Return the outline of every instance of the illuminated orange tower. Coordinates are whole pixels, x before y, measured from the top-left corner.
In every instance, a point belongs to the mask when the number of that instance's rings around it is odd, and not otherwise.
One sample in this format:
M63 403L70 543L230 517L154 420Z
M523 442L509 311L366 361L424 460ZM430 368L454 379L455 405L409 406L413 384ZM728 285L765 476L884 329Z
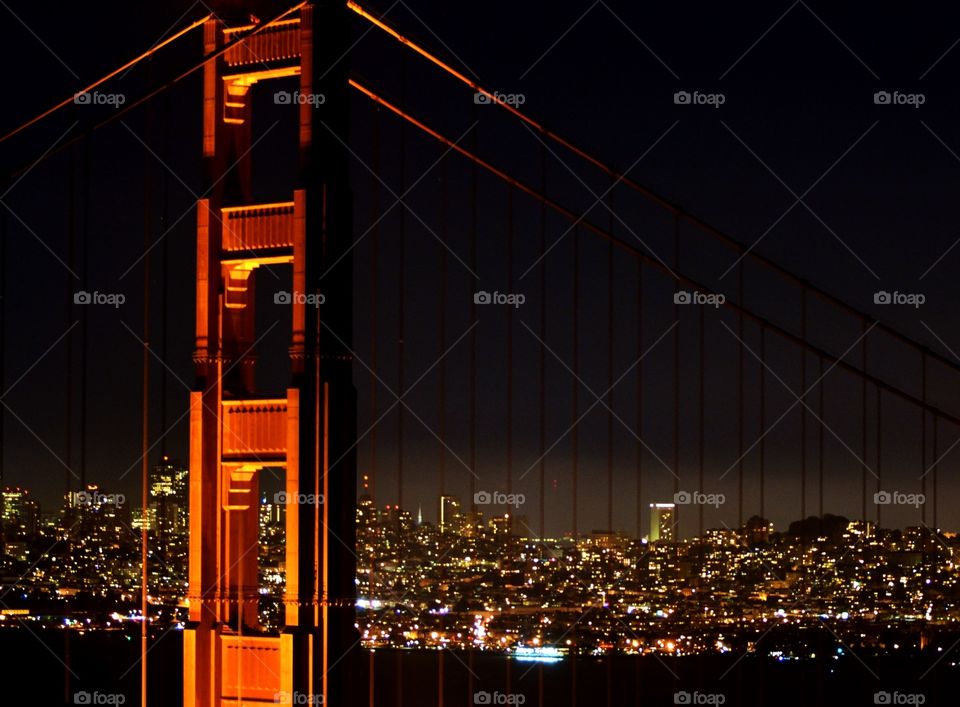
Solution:
M195 387L190 397L190 505L189 622L184 633L184 706L189 707L236 707L290 700L308 704L349 705L358 637L355 627L355 393L351 380L352 303L351 212L346 153L347 25L345 3L305 3L270 21L256 20L247 8L209 20L204 27L205 54L219 54L204 67L203 154L206 189L198 203L197 236ZM286 110L299 115L299 159L291 168L295 186L288 201L254 203L251 129L253 95L260 89L275 91L284 77L298 77L298 91L287 93ZM259 473L265 468L283 468L287 502L283 629L272 634L263 630L258 619ZM283 397L258 395L255 374L255 281L266 267L286 271L292 265L292 281L276 286L275 314L289 302L291 381Z

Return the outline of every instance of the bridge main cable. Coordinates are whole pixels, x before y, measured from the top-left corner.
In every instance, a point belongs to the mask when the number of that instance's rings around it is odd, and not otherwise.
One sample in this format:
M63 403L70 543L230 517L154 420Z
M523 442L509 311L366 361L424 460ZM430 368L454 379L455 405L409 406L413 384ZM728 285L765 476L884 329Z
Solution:
M113 78L119 74L131 68L144 59L149 57L161 49L200 26L215 15L211 13L181 30L165 40L155 45L135 58L40 114L0 138L0 143L2 143L56 112L60 109L74 102L78 94L87 93Z
M702 292L713 292L711 288L674 269L670 269L655 258L574 212L463 147L388 101L353 78L349 78L349 85L379 105L426 133L452 150L457 152L513 187L537 200L570 221L609 241L616 247L645 262L678 282ZM799 347L865 381L873 384L933 415L960 427L960 418L881 379L829 352L820 348L726 297L723 305ZM802 390L801 399L809 392ZM879 327L879 323L873 322L873 328Z
M426 49L402 34L353 0L348 0L346 7L389 35L399 42L473 90L486 96L492 104L496 104L528 125L544 137L554 141L611 177L693 225L751 259L827 302L847 312L878 331L887 335L960 374L960 365L954 360L937 352L918 342L899 330L876 319L865 312L800 277L699 217L687 211L681 206L627 176L562 136L550 130L512 105L499 99L496 93L488 90Z
M131 103L126 104L102 120L85 128L83 134L61 143L56 147L45 152L38 158L16 168L6 175L10 179L17 177L50 158L66 150L84 139L97 130L113 122L129 112L165 91L202 68L207 64L283 19L309 3L305 0L284 10L265 23L259 24L247 34L240 38L224 44L221 48L206 55L196 64L158 86ZM74 101L72 97L66 101L61 103L17 129L14 133ZM119 68L90 86L97 86L123 69ZM212 15L203 20L208 20Z

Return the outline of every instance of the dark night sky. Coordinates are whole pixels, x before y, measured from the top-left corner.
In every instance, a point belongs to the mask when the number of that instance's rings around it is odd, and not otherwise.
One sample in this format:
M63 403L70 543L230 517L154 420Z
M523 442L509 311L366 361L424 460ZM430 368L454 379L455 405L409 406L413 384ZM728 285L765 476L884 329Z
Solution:
M746 243L762 240L756 251L950 358L960 347L954 307L960 262L954 196L960 176L960 109L954 83L960 64L960 12L936 3L896 5L785 2L742 7L704 3L514 3L497 0L465 6L417 1L377 6L391 24L499 92L525 95L523 111ZM168 362L166 419L160 411L162 365L153 365L152 440L173 456L186 458L186 384L191 384L195 196L200 187L200 85L198 75L97 133L89 143L88 289L126 294L123 307L88 310L87 479L133 495L138 485L142 262L145 203L154 238L169 230L151 257L152 298L159 303L166 250L169 336L162 341L160 306L152 308L153 347ZM371 312L376 310L378 376L397 390L399 232L405 234L405 378L411 384L438 358L441 303L448 346L468 328L473 290L521 291L528 300L513 316L514 374L513 476L516 480L538 459L538 342L540 302L539 266L520 277L539 258L540 208L521 194L513 197L513 285L509 281L507 189L484 174L477 179L478 284L457 258L469 259L471 168L453 154L429 171L405 201L450 248L446 297L438 299L442 245L410 212L397 207L356 247L355 351L372 366ZM5 483L34 487L49 510L64 487L65 466L80 472L79 326L49 351L82 312L71 304L82 262L84 144L38 165L4 197L8 239L4 272L6 388L3 451ZM12 1L0 6L0 60L7 67L0 120L3 133L155 43L169 27L203 15L201 3L47 5ZM470 92L354 18L353 68L360 79L453 139L469 131L462 144L538 187L542 149L536 137L493 107L475 106ZM438 160L444 150L355 94L350 105L357 235L394 199L371 176L368 166L399 194ZM706 514L707 526L736 522L736 469L718 480L736 459L736 363L735 315L706 313L705 490L726 493L728 505ZM478 309L477 489L505 489L507 319L503 308ZM856 517L860 510L860 384L836 370L827 377L825 510ZM439 483L439 373L435 367L407 399L415 415L405 414L404 505L433 519ZM607 388L607 247L595 235L580 231L579 374L596 393ZM653 454L672 466L672 352L667 338L644 361L644 504L672 495L673 479ZM274 86L259 87L254 126L258 199L289 198L295 139L292 111L270 101ZM780 528L799 515L799 407L766 438L766 513ZM469 456L468 339L446 358L446 490L467 497ZM922 470L920 416L915 409L885 396L882 464L885 489L917 490ZM599 405L580 424L580 531L606 526L607 417ZM681 489L697 488L698 311L681 309ZM544 259L547 269L547 342L556 355L572 366L572 233ZM613 191L618 235L672 262L671 219L622 186ZM614 267L614 380L634 362L638 316L635 262L620 252ZM577 212L596 201L568 168L600 195L610 180L555 146L546 156L548 193ZM0 169L9 170L38 158L75 122L110 114L72 105L53 118L0 146ZM734 298L735 254L684 228L680 268ZM280 322L263 340L260 375L263 387L279 391L285 384L283 318L273 311L272 292L281 287L271 273L260 272L260 332ZM396 502L397 418L391 413L360 446L360 472L376 467L378 503ZM799 329L798 291L748 266L746 292L749 305L793 332ZM614 422L614 527L634 530L636 439ZM570 436L547 456L547 532L570 529ZM920 360L887 340L870 338L870 371L918 395ZM647 347L673 323L672 282L648 268L644 273L643 334ZM547 445L571 425L573 376L547 353ZM198 34L106 88L136 98L152 80L199 56ZM839 354L857 340L860 324L821 305L809 306L809 338ZM955 450L939 468L939 525L960 528ZM799 352L768 335L769 366L794 390L800 383ZM956 416L957 375L930 364L929 401ZM758 437L758 365L747 353L746 445ZM636 377L631 372L614 390L614 409L628 427L634 425ZM745 514L759 511L757 450L745 459ZM876 290L924 293L922 308L873 305ZM767 421L777 419L795 399L768 374ZM679 90L724 94L722 107L675 105L672 95ZM808 418L808 510L815 510L816 420ZM370 374L357 366L361 432L371 425ZM875 91L924 95L922 107L875 105ZM529 498L524 512L536 527L537 468L514 485ZM75 375L73 430L68 437L65 389L70 341ZM869 390L868 464L875 468L875 392ZM77 250L69 256L71 170L75 187ZM916 523L917 512L884 510L884 524ZM960 432L943 422L937 427L941 454ZM550 215L546 242L560 238L569 224ZM376 298L371 295L373 237L379 240ZM597 205L588 218L607 228L610 214ZM395 399L387 388L377 387L380 410ZM745 341L758 352L759 334L748 326ZM817 362L808 358L807 384L817 376ZM581 386L580 411L595 401ZM927 466L933 457L929 418Z

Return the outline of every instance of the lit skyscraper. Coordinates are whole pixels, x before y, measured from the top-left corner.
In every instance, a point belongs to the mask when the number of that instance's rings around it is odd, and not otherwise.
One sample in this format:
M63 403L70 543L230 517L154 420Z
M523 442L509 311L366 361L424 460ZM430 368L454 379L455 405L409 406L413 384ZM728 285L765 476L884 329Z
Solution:
M461 521L461 505L460 498L452 495L443 495L439 497L439 528L441 532L452 532L459 529Z
M661 541L668 542L672 542L674 538L674 533L675 503L652 503L650 506L651 517L650 515L651 526L649 538L651 542Z

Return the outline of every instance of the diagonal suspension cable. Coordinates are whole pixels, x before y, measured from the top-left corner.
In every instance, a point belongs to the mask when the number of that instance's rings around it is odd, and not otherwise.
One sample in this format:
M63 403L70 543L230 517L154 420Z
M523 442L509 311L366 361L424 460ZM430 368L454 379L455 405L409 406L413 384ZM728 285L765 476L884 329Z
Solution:
M632 255L684 285L706 293L712 292L711 288L675 269L671 272L658 260L637 247L617 237L578 214L475 154L394 105L355 79L350 78L349 85L379 105L426 133L452 150L457 152L485 170L536 200L578 226L612 242L615 247ZM884 390L960 428L960 418L842 359L776 324L762 316L727 298L721 305L734 312L741 313L747 319L842 370L878 386ZM879 323L870 328L879 328ZM928 352L928 356L936 355Z
M349 0L346 7L475 92L485 96L490 104L495 104L520 120L545 138L552 140L583 160L654 203L668 210L676 217L684 220L738 252L744 255L798 287L805 288L809 293L859 319L866 325L874 324L873 328L918 351L940 364L960 373L960 367L955 360L934 351L894 327L878 321L866 312L830 293L810 283L774 261L751 249L745 244L703 219L686 211L683 207L633 179L580 147L572 141L549 129L514 106L502 100L496 92L488 90L423 47L402 34L353 0Z
M0 139L0 144L13 137L61 109L73 103L78 94L88 93L120 74L124 72L155 53L203 24L215 15L211 13L191 24L148 50L89 85L4 135Z
M118 109L105 118L84 128L83 132L75 138L62 142L54 149L50 149L40 157L15 168L8 174L8 178L18 177L39 164L60 153L92 135L95 131L117 120L201 69L209 62L215 60L237 46L243 43L303 7L307 2L303 1L283 11L265 23L258 25L245 35L225 44L220 48L204 56L199 62L151 90L136 100Z

